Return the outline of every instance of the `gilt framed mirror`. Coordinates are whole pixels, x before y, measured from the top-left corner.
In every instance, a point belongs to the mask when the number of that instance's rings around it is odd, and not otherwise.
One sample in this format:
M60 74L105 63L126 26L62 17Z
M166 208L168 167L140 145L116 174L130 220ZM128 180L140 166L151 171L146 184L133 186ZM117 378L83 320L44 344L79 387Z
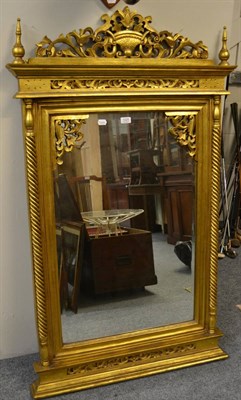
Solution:
M151 19L125 7L111 15L104 14L99 29L87 28L61 35L54 41L45 36L37 46L35 56L25 61L20 20L17 21L16 42L13 48L14 61L6 66L18 78L19 90L15 97L22 100L23 133L25 141L33 262L36 316L40 359L33 365L39 378L31 386L33 398L40 398L126 380L217 360L227 357L219 345L221 334L216 324L217 271L221 108L226 76L235 68L228 64L227 35L224 28L218 65L208 58L208 49L202 42L194 43L188 38L165 31L159 32L151 26Z

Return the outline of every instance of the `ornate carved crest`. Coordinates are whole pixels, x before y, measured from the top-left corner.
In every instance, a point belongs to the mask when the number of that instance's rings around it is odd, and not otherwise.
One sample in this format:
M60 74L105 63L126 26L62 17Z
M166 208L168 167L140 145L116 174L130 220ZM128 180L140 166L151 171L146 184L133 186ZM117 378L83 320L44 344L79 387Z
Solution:
M102 57L119 58L123 57L148 58L201 58L206 59L208 55L207 47L200 41L195 44L188 39L179 34L173 34L167 31L158 32L149 25L152 21L151 16L143 17L135 11L131 11L127 6L122 10L118 10L111 16L106 14L102 16L104 24L95 31L89 27L82 29L78 32L75 30L69 33L65 37L62 33L54 42L45 36L41 42L37 44L37 48L36 55L40 57Z

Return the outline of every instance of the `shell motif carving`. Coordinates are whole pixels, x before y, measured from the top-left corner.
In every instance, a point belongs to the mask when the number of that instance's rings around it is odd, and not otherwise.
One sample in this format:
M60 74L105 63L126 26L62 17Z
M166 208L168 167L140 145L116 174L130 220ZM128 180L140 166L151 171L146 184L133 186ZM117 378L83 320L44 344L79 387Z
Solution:
M152 18L142 16L135 11L131 11L127 6L122 10L118 10L111 16L105 13L102 17L103 25L94 31L92 28L79 29L79 33L75 30L69 33L65 37L62 33L58 38L53 41L46 36L37 45L36 55L40 57L91 57L128 58L132 57L137 58L200 58L204 59L208 58L208 51L206 46L200 41L195 44L180 34L173 34L165 30L160 33L151 26Z

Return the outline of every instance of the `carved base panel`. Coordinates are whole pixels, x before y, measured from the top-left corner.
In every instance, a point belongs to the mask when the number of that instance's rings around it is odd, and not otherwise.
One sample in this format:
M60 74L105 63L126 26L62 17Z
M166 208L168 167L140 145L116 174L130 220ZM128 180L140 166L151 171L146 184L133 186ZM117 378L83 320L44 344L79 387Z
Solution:
M229 357L218 345L218 340L222 335L218 330L215 334L209 335L205 334L196 338L190 342L180 340L168 346L160 346L141 353L125 354L106 359L97 359L87 362L81 362L80 359L73 361L73 357L70 361L65 360L65 367L60 361L59 366L55 364L53 369L51 367L42 367L39 362L35 364L35 371L39 375L39 379L31 385L33 399L42 398L55 395L77 391L123 381L152 375L182 368L219 360Z

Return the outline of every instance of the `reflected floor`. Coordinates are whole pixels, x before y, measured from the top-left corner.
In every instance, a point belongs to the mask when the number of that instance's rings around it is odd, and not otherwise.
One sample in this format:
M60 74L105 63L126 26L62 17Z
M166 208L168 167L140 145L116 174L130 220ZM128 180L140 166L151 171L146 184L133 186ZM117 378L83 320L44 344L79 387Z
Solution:
M98 296L97 298L80 298L81 305L76 315L71 311L63 311L62 316L63 341L66 343L118 334L130 331L149 328L187 321L193 319L193 292L194 278L191 269L183 264L177 257L174 252L174 246L167 243L165 235L158 232L152 234L155 269L158 281L158 285L148 286L143 290L130 291L113 295Z

